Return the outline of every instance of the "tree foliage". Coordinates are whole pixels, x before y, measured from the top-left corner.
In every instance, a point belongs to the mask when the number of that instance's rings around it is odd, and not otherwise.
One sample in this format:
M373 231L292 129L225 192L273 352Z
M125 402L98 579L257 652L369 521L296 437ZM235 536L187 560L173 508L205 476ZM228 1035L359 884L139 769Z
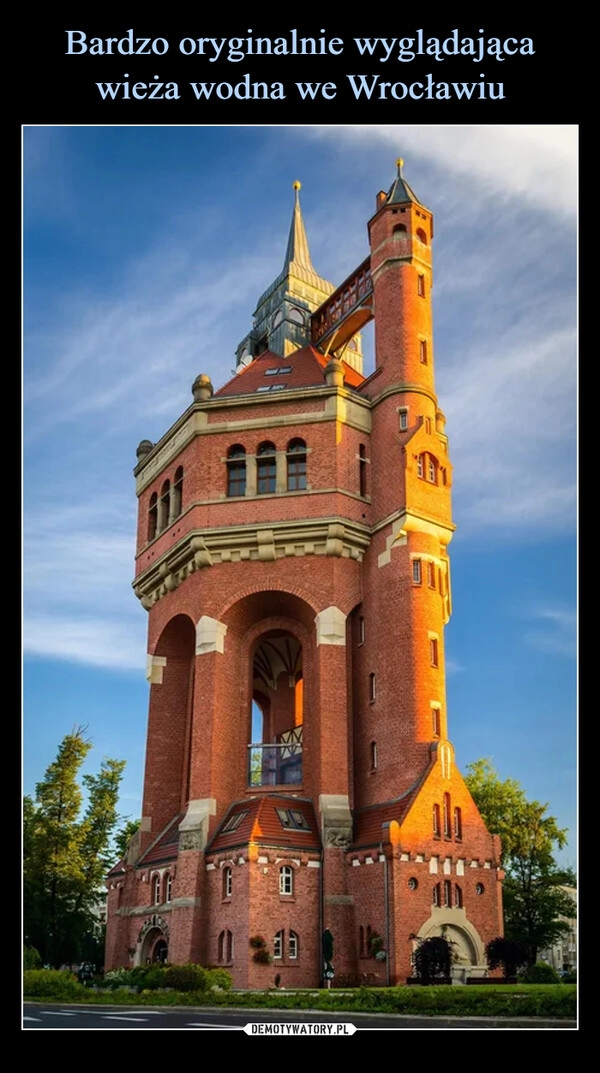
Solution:
M577 886L573 870L558 868L554 856L555 849L563 848L567 840L567 830L560 828L555 818L547 814L547 804L528 800L520 784L514 778L501 781L489 759L481 759L467 766L466 784L490 832L500 834L502 841L502 864L506 872L503 891L505 937L526 947L528 965L536 964L538 950L549 947L570 930L564 918L572 918L575 914L574 902L563 886Z
M411 955L411 962L416 977L425 983L441 978L446 979L450 977L453 958L453 948L455 944L443 935L434 935L423 939L412 934L411 939L416 940L417 945Z
M61 742L56 758L46 771L44 779L36 785L35 798L26 795L23 804L23 905L25 942L38 950L44 963L54 967L89 957L98 928L96 912L106 874L113 861L113 835L119 819L117 808L119 788L125 762L104 758L97 775L87 774L80 779L85 789L86 804L84 812L84 792L78 781L79 771L92 746L84 727L75 727Z

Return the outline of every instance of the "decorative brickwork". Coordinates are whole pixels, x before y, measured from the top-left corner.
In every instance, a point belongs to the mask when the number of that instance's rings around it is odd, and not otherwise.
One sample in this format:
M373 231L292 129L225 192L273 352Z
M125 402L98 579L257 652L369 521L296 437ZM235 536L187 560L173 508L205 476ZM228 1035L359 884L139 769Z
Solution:
M322 934L332 933L336 976L402 984L411 974L412 937L446 933L455 944L457 977L482 974L486 941L502 933L500 846L482 821L455 762L446 707L444 629L450 615L451 468L443 415L435 395L431 300L433 219L399 171L390 191L379 195L368 227L370 254L338 289L317 275L311 263L295 184L295 205L283 272L259 300L255 327L239 346L237 375L219 388L201 373L193 382L191 406L157 444L141 441L135 471L139 515L134 591L148 612L149 707L142 825L126 856L109 874L106 968L160 959L227 966L237 987L296 986L318 986L323 980ZM376 323L376 370L365 379L356 332L372 317Z

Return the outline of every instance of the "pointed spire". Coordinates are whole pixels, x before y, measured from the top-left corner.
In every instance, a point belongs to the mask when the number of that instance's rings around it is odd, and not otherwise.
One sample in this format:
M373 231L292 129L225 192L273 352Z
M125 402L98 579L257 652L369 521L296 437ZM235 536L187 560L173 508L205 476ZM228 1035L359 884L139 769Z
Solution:
M397 170L397 176L389 191L385 200L385 204L400 204L410 202L414 202L418 204L422 204L410 186L403 177L402 173L402 169L404 162L402 158L398 158L396 162Z
M283 270L286 271L291 263L302 266L310 271L315 273L311 258L299 200L299 192L302 184L298 181L294 181L293 186L295 193L295 201L293 214L285 257Z

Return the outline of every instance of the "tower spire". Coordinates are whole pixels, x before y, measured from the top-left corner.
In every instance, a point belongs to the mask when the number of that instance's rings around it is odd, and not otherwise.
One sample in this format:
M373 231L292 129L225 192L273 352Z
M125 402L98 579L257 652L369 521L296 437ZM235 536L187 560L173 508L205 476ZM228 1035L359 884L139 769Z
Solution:
M287 272L291 264L301 266L313 273L315 272L311 259L300 203L299 194L301 184L297 179L293 184L295 195L294 207L284 262L283 271Z

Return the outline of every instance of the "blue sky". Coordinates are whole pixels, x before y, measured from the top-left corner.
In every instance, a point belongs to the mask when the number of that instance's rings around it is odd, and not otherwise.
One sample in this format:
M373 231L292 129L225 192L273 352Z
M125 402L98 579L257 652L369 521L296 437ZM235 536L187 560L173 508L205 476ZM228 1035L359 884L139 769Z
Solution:
M148 693L145 676L146 613L133 595L136 507L133 472L139 440L157 441L190 403L192 381L205 371L218 386L231 376L236 346L249 330L257 299L281 269L293 205L292 182L301 180L301 201L314 267L336 286L368 253L366 225L379 190L391 186L398 155L405 159L404 175L435 217L433 301L436 389L447 423L454 472L453 507L457 530L450 547L454 612L446 633L449 732L461 771L478 758L489 757L502 778L514 778L570 832L560 863L577 867L577 197L578 127L545 125L283 126L24 126L23 133L23 793L32 793L73 725L86 725L93 747L82 770L96 772L104 756L126 760L119 811L132 819L140 816Z

